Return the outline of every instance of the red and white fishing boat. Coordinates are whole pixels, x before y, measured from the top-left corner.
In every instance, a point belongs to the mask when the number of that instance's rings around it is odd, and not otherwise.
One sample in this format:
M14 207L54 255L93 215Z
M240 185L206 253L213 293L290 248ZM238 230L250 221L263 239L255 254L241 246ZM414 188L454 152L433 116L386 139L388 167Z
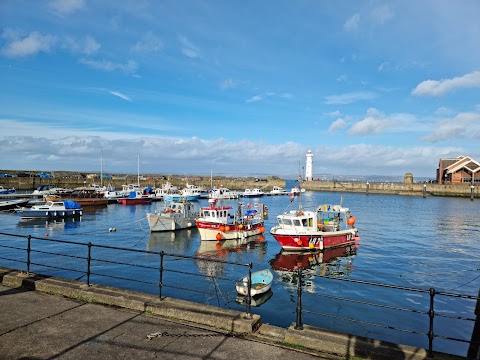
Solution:
M291 211L277 216L278 225L274 226L269 232L285 250L320 250L353 244L359 241L358 231L354 225L356 220L349 209L338 205L325 204L317 207L315 211L302 210L301 206L298 210Z
M209 206L200 208L200 216L196 219L196 225L200 234L201 240L211 240L218 241L234 239L244 239L248 237L260 234L265 232L264 221L265 208L263 204L255 204L252 208L251 204L246 205L247 210L243 211L244 204L239 201L237 210L235 212L232 206L222 206L218 204L218 200L214 199L209 199Z

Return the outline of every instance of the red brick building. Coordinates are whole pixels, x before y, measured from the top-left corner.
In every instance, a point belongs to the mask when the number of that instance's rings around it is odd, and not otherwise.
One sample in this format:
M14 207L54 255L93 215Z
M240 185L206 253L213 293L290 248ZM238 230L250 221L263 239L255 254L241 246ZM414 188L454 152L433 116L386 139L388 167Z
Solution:
M438 168L437 169L436 180L438 184L476 184L480 185L480 163L470 157L464 156L459 156L456 158L444 159L440 159Z

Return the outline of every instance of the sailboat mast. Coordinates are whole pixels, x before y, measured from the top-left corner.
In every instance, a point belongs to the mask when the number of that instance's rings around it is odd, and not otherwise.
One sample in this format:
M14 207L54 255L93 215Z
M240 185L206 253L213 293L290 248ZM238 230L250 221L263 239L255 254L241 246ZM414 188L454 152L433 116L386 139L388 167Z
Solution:
M103 149L102 147L101 156L101 173L100 178L101 182L100 186L103 187Z
M140 160L139 154L138 153L137 168L137 183L140 187L140 176L139 172Z

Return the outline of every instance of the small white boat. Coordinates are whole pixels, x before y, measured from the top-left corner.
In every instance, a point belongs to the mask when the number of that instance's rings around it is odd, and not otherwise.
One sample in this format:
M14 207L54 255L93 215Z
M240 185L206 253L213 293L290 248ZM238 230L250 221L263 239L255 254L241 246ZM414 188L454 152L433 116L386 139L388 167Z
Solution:
M299 187L295 186L291 189L290 193L288 193L288 195L293 196L300 196L301 193L305 192L305 189L300 189Z
M260 197L264 196L265 193L261 190L258 188L255 188L251 189L246 189L242 194L242 196L247 198Z
M237 191L233 191L228 189L229 188L221 187L217 187L219 188L214 188L209 191L208 199L212 199L216 200L229 199L238 199L239 195Z
M251 273L251 290L250 294L252 297L267 292L271 287L273 279L273 274L269 269L265 269ZM244 296L248 295L248 274L237 281L236 285L236 289L239 294Z
M166 206L160 213L147 213L147 218L151 232L172 231L194 227L196 227L195 218L197 214L193 203L186 201L174 201Z
M270 191L270 195L287 195L287 191L284 189L278 186L273 186L272 190Z
M14 199L10 200L4 200L0 201L0 211L10 210L14 209L18 207L26 206L29 201L29 199Z
M16 193L16 189L14 188L9 189L5 188L2 186L0 186L0 194L11 194Z
M47 201L45 204L35 205L30 208L20 208L15 211L17 213L24 219L50 218L65 217L81 216L83 212L82 207L77 203L73 201L69 200L60 200L58 201Z

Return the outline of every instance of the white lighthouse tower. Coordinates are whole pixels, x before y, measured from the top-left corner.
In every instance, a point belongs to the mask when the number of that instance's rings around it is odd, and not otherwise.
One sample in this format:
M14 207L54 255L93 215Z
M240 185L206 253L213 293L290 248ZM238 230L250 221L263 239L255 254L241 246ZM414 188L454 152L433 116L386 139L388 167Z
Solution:
M308 181L312 181L313 179L313 154L310 149L307 153L306 156L306 161L305 180Z

